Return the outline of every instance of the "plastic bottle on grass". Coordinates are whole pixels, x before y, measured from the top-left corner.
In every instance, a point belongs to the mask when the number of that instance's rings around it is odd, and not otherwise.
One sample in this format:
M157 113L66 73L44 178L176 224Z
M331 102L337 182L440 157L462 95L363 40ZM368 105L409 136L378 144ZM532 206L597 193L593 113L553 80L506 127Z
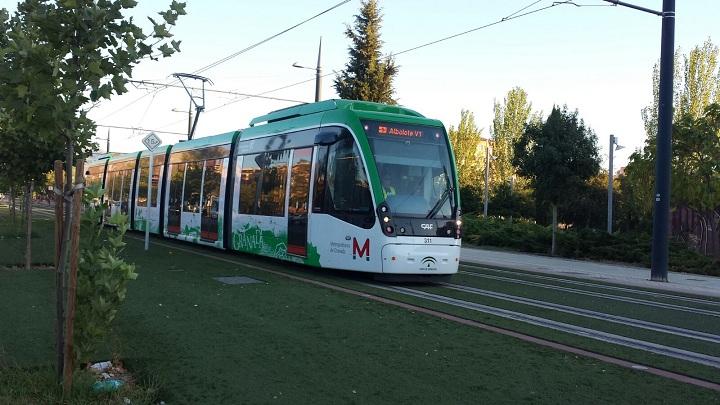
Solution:
M109 379L111 380L98 381L93 384L92 389L95 392L113 392L118 390L124 383L123 381L115 379Z

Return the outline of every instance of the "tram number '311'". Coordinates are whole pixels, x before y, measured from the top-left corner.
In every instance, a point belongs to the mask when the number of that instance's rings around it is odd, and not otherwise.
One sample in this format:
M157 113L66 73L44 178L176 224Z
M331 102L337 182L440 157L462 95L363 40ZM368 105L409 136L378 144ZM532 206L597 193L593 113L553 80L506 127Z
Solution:
M424 242L425 244L429 244L432 243L432 238L424 238Z

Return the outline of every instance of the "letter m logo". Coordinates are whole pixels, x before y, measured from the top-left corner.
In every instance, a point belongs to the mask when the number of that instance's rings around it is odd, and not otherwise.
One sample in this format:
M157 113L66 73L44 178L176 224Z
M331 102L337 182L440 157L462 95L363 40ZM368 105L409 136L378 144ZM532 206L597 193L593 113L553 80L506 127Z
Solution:
M369 261L370 249L369 239L366 239L362 247L359 246L357 239L353 237L353 259L357 259L357 256L364 257L366 258L366 261Z

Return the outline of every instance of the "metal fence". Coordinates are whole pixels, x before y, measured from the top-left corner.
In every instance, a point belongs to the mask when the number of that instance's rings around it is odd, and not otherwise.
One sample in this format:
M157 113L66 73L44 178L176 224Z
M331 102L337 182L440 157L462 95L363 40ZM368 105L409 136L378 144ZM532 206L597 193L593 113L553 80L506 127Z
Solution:
M688 207L682 206L676 208L672 214L672 232L673 236L679 237L684 240L697 251L703 254L720 259L720 208L706 212L705 215Z

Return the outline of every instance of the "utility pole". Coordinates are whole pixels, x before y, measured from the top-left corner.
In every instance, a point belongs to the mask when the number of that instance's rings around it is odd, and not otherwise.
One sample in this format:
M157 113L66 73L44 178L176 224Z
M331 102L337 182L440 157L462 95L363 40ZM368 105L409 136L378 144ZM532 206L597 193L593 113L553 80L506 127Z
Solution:
M619 150L625 147L618 145L617 140L615 136L611 134L610 137L609 149L609 153L608 188L608 202L607 225L607 230L608 234L612 234L613 222L613 178L614 174L613 165L613 156L615 150Z
M663 7L661 12L616 0L603 0L610 3L627 7L657 15L662 17L659 95L658 124L655 173L656 177L654 201L651 267L651 281L668 282L668 267L670 180L671 142L673 107L674 36L675 30L675 0L663 0Z
M108 128L107 136L106 141L106 153L110 153L110 129Z
M486 149L486 160L485 177L484 198L484 202L483 217L487 219L488 213L488 195L489 175L491 154L490 143L489 145L490 140L487 138Z
M321 80L322 76L321 61L322 37L320 37L320 41L318 51L317 66L314 68L303 66L297 63L297 62L292 64L293 67L305 69L315 70L316 74L315 98L315 102L319 102L321 98Z
M320 37L318 52L317 64L316 71L316 83L315 102L319 102L321 97L321 57L322 41L322 37Z

